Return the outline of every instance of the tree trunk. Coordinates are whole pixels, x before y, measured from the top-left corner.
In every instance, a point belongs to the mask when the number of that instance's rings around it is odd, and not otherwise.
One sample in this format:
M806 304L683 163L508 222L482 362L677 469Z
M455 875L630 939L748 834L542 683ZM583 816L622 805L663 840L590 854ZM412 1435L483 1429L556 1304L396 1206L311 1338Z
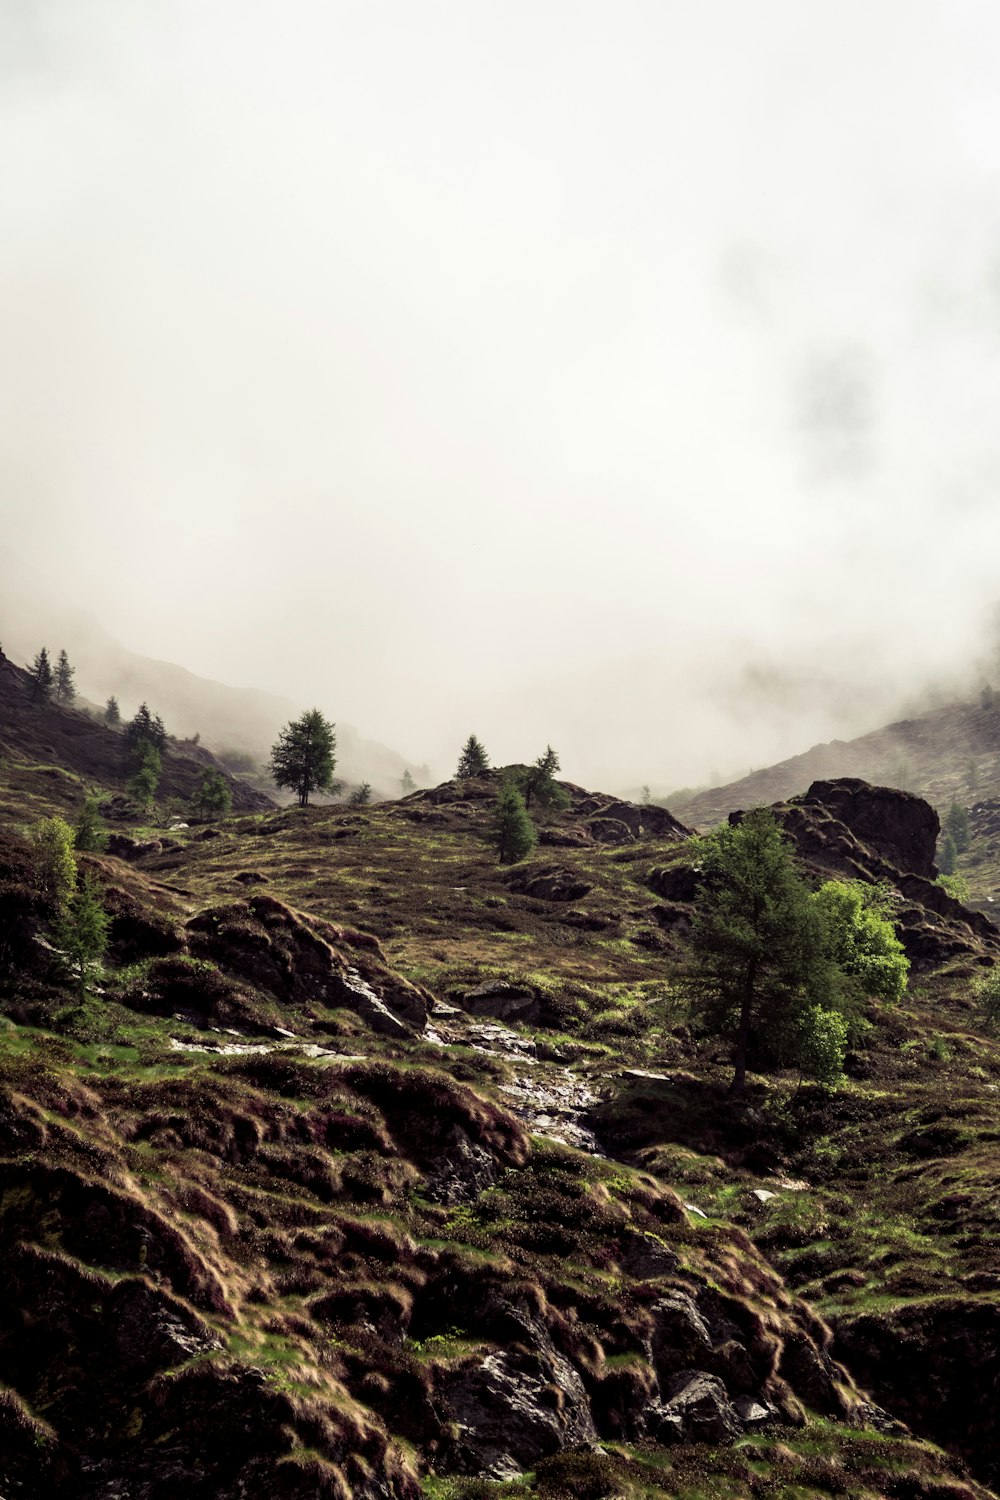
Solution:
M756 991L757 965L754 961L748 972L745 985L733 1055L734 1075L729 1091L730 1097L741 1098L746 1095L746 1066L753 1006Z

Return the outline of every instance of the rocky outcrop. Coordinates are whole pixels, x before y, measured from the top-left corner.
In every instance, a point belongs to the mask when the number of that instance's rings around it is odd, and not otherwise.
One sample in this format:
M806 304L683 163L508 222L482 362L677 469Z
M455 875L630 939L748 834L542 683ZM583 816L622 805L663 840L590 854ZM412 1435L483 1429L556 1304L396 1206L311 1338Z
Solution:
M539 900L566 903L575 902L586 896L592 889L591 884L580 877L578 873L559 865L543 865L515 871L507 880L510 888Z

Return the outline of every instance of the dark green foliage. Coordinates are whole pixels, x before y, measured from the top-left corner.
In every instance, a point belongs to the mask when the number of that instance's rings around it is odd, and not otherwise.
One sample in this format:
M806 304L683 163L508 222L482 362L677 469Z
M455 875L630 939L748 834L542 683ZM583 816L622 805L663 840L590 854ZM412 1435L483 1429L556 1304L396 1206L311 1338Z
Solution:
M363 782L353 790L348 800L350 806L365 806L370 804L372 800L372 788L369 782Z
M74 846L76 850L84 852L99 852L106 847L107 837L99 812L99 799L94 796L86 798L77 820L74 831Z
M34 659L31 676L31 698L33 702L38 701L47 702L51 695L54 683L54 676L52 667L48 656L47 649L43 646Z
M490 840L497 853L501 863L516 863L525 858L537 843L537 835L520 791L512 782L506 781L502 785L497 800L490 828Z
M198 786L191 800L192 809L197 817L206 820L227 815L231 809L232 799L230 789L224 776L214 767L208 767L203 773Z
M75 700L75 669L71 666L65 649L61 649L58 655L55 676L55 696L57 701L69 705Z
M939 868L942 875L948 877L953 876L957 870L958 851L954 836L950 833L945 833L941 843L938 859Z
M64 956L71 974L83 992L88 968L103 957L107 945L110 917L104 909L96 886L89 875L84 874L74 894L70 896L60 913L55 926L56 941Z
M525 805L529 810L533 802L544 812L556 811L569 805L569 796L554 778L560 768L559 755L548 745L546 751L532 765L518 775L518 783L524 797Z
M117 698L112 694L107 700L105 707L104 716L105 724L111 728L118 728L121 723L121 717L120 710Z
M333 776L336 742L333 724L327 721L318 709L313 709L286 725L272 748L269 769L275 784L295 791L300 806L308 805L309 795L314 791L330 793L334 790Z
M691 938L691 958L684 981L704 1030L731 1040L734 1070L732 1093L745 1093L747 1064L752 1040L758 1036L776 1059L807 1067L830 1050L830 1029L825 1019L834 996L834 966L828 955L825 923L798 871L794 857L769 809L757 808L747 813L739 824L722 826L698 842L702 886Z
M142 747L149 745L161 755L165 747L166 733L162 719L157 715L152 714L147 704L143 701L132 720L125 726L124 737L125 754L131 769L135 769L141 764L143 756Z
M158 789L161 772L161 759L158 750L148 743L139 741L133 752L133 764L138 760L135 770L126 785L127 792L143 809L150 808Z
M469 738L462 750L456 771L456 777L463 778L477 776L481 774L489 768L489 758L483 745L474 734L470 734Z
M958 853L962 853L968 850L971 834L969 816L966 808L953 800L944 821L944 832L951 835Z

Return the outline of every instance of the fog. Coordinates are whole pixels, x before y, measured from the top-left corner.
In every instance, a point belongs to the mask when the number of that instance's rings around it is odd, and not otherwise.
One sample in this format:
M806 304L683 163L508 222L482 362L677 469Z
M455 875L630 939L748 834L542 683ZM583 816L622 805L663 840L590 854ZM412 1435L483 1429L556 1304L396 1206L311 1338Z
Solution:
M973 682L989 656L1000 523L1000 16L990 0L703 0L383 0L6 0L0 8L0 514L7 559L0 623L7 639L27 609L87 609L128 648L325 711L444 775L472 729L498 760L533 758L551 741L572 779L613 788L724 777L900 715L930 688Z

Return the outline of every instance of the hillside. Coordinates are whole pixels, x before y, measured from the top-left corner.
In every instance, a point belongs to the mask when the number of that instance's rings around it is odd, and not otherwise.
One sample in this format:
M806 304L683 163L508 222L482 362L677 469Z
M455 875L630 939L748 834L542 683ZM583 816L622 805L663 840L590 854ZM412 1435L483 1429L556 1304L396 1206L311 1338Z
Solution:
M263 766L281 727L302 712L291 700L253 688L240 688L205 678L176 663L158 660L130 650L103 629L94 617L79 611L39 610L26 614L23 602L0 601L0 635L9 659L27 665L45 640L51 648L66 647L77 673L79 695L100 706L113 694L118 698L123 714L130 717L141 701L146 701L160 714L170 731L180 738L196 736L213 751L240 750ZM350 785L368 781L382 794L395 795L407 767L423 781L426 771L391 748L365 737L353 725L337 722L337 776ZM258 790L267 790L266 782L257 777Z
M16 795L5 800L9 812L15 816L19 796L33 787L56 806L71 805L80 798L80 788L102 789L110 795L120 790L124 779L122 737L83 709L52 702L32 702L30 675L0 654L0 756L5 757L7 789ZM179 813L192 796L206 768L213 767L226 778L236 811L259 811L274 805L269 797L228 774L206 747L169 738L163 756L160 798L177 800Z
M912 791L929 801L943 817L954 799L972 811L972 841L969 851L961 856L958 870L968 879L974 904L984 910L1000 898L1000 705L988 694L985 705L982 699L945 705L849 741L834 740L727 784L678 799L671 804L678 816L694 827L715 825L736 809L783 801L804 792L813 781L855 777Z
M902 1005L876 1008L835 1090L779 1073L757 1075L746 1105L728 1099L726 1057L694 1031L674 977L698 894L686 827L669 813L572 786L525 864L499 868L485 840L499 772L367 808L271 808L157 841L141 836L84 859L113 918L106 972L85 996L66 986L47 940L52 902L19 826L53 807L46 772L7 755L0 769L9 816L0 827L0 1231L10 1291L0 1310L0 1488L8 1496L218 1500L261 1495L297 1500L538 1500L845 1496L860 1500L987 1500L1000 1480L993 1437L1000 1320L1000 1175L996 1155L1000 1045L977 1029L969 979L1000 955L1000 933L930 883L937 819L921 799L856 782L822 783L778 813L815 876L847 872L893 889L914 979Z

